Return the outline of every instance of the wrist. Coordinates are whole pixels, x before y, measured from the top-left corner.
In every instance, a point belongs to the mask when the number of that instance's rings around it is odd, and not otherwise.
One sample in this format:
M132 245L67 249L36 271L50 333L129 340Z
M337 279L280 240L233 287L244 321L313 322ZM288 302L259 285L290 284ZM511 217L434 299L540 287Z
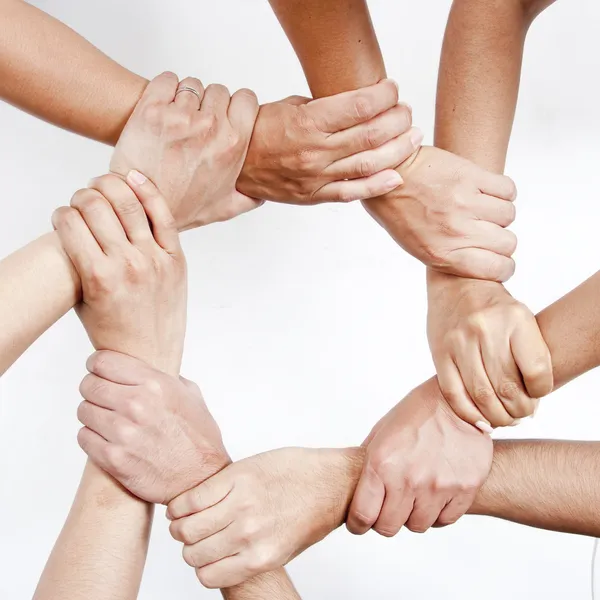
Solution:
M502 487L502 482L507 481L511 474L507 472L507 461L512 450L513 441L508 440L495 440L492 466L487 479L483 486L479 490L475 500L467 513L474 515L495 517L501 515L502 511L503 499L506 497Z

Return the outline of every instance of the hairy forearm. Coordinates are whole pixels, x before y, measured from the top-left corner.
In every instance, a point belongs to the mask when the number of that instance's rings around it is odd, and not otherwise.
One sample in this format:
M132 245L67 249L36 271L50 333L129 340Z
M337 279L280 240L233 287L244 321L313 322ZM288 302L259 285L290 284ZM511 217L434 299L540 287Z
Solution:
M113 61L63 23L21 0L0 0L0 97L20 108L51 123L85 136L109 144L115 143L148 82Z
M138 594L150 536L153 507L132 496L122 488L109 476L89 461L85 469L75 500L62 531L47 563L34 596L35 600L135 600Z
M282 568L277 570L257 576L250 580L240 585L230 588L221 591L224 600L300 600L300 597L284 568Z
M4 259L0 263L0 305L2 309L0 320L0 376L8 369L36 339L75 305L80 295L80 280L55 233L50 233L38 239Z
M600 442L534 440L530 441L495 441L493 466L489 477L470 510L470 514L492 516L539 528L598 537L600 536L600 517L596 508L600 499Z
M385 67L377 39L371 21L366 0L270 0L271 5L295 51L301 63L314 98L322 97L371 85L386 77Z

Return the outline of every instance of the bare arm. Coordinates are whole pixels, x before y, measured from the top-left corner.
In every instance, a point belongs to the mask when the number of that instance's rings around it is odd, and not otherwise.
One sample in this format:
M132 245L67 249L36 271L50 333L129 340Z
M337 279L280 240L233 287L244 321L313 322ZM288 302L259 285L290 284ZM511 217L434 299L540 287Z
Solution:
M386 77L384 62L370 17L366 0L270 0L271 5L301 63L314 98L326 96L370 85Z
M148 82L143 78L129 71L112 60L64 24L22 0L0 0L0 85L0 97L30 113L59 126L95 140L114 145Z
M454 0L445 34L439 75L436 117L436 146L469 158L484 167L497 172L503 171L516 108L525 39L529 28L536 16L555 0Z
M0 305L2 309L0 316L0 377L15 362L30 345L52 325L75 305L80 295L80 280L69 259L64 252L56 234L51 233L45 235L0 261Z

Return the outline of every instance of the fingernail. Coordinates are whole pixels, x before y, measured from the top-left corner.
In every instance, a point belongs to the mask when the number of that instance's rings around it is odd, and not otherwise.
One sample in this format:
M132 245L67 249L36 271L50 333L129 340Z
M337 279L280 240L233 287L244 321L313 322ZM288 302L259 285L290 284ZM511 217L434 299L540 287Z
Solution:
M131 170L128 174L127 178L133 183L137 185L143 185L147 180L147 179L143 174L136 170Z
M410 138L411 142L415 148L421 145L422 142L424 138L424 134L423 133L419 128L416 127L411 129Z
M475 427L476 427L482 431L483 433L492 434L494 430L489 423L480 420L475 423Z
M515 419L511 425L511 427L513 427L519 425L521 423L522 419L518 418L519 419Z
M168 507L167 510L165 514L165 516L168 520L172 521L173 520L172 515L171 517Z
M390 189L393 189L397 187L403 183L403 178L398 173L394 171L394 174L392 175L387 179L386 180L384 185Z
M412 106L409 103L402 101L397 104L400 106L402 106L406 108L411 114L412 116L413 110Z
M539 407L539 399L537 400L532 413L531 416L531 418L534 418L536 415L538 411Z

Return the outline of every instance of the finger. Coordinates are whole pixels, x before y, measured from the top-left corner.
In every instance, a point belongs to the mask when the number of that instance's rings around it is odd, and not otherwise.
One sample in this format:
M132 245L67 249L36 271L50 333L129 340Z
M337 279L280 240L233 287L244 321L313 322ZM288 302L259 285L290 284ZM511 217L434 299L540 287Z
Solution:
M258 99L253 91L248 89L240 89L232 95L227 114L232 127L239 135L243 144L244 152L244 157L250 142L254 127L259 111Z
M209 116L219 120L226 118L230 102L230 94L228 90L225 86L218 84L211 84L206 88L202 104L200 108L200 116L205 117Z
M463 494L458 496L453 497L443 509L440 514L435 524L436 527L442 527L454 524L463 516L464 516L472 505L475 499L475 494Z
M139 247L147 246L153 239L147 216L142 205L129 185L119 177L112 175L107 175L93 179L87 187L99 191L110 204L118 218L125 233L130 242Z
M79 274L88 273L107 259L105 255L87 226L80 213L76 209L69 207L62 207L53 212L52 221L53 226L56 230L64 250Z
M516 207L514 203L509 201L499 199L495 197L483 194L480 194L474 207L474 214L479 218L502 227L508 227L513 223L516 217Z
M514 274L515 268L515 263L513 259L490 251L479 248L461 248L450 252L452 266L448 266L437 268L439 271L459 276L492 281L496 281L501 283L507 281Z
M102 194L95 190L88 189L86 193L76 194L71 201L71 206L79 211L92 234L105 254L123 254L124 248L129 244L122 226L111 205Z
M417 533L424 533L432 527L435 522L439 519L439 516L446 505L446 499L435 494L425 494L418 496L415 500L412 512L406 522L406 527L411 531Z
M186 112L197 112L200 108L204 94L204 87L202 83L199 79L192 77L187 77L181 81L177 87L173 103L177 109Z
M517 189L515 183L508 177L482 170L478 179L478 188L483 193L501 199L509 201L515 201L517 197Z
M94 353L89 357L86 363L86 367L89 372L96 375L101 378L119 384L131 386L140 385L157 376L157 372L145 362L124 354L107 350L102 350Z
M307 109L318 128L325 133L334 133L368 121L398 104L398 86L392 79L386 79L374 85L357 90L351 91L312 101L307 105Z
M540 398L552 392L554 385L552 359L549 350L534 318L532 316L532 322L530 327L519 326L513 333L510 339L510 344L513 357L523 379L528 394L533 398Z
M281 100L281 103L297 106L304 105L312 101L312 99L310 98L297 95L293 95Z
M507 426L511 424L513 420L496 394L483 364L481 348L477 345L470 345L464 348L457 348L455 355L455 361L466 389L474 403L487 421L494 427Z
M457 416L464 421L471 424L486 433L492 433L493 429L487 420L471 399L465 387L457 367L451 357L441 361L435 361L435 363L440 389L446 401Z
M414 501L414 495L406 489L399 489L393 490L387 489L383 506L379 516L373 527L376 532L385 537L392 537L396 535L406 523L413 509Z
M247 567L248 560L247 553L235 555L196 570L197 577L202 585L209 589L222 589L231 588L240 584L251 578L256 574Z
M403 183L401 176L394 170L388 169L366 178L357 179L345 181L344 180L332 182L327 184L321 188L314 194L313 199L314 203L327 202L348 202L381 196L391 191Z
M347 157L363 151L374 149L398 137L411 131L412 118L410 112L405 105L398 105L369 121L332 135L328 139L328 145L333 149L336 159ZM419 146L423 139L423 134L418 128L414 128L406 140L415 148ZM401 163L399 162L390 166L394 169Z
M79 392L84 399L93 404L100 407L111 410L115 410L131 386L124 386L102 378L89 372L83 379L79 387Z
M171 72L164 72L153 79L146 88L135 110L136 112L141 109L150 104L154 104L167 105L173 102L179 81L178 76Z
M362 152L335 162L325 169L323 174L337 180L346 179L353 179L370 176L386 169L393 169L402 163L412 155L418 146L412 141L412 130L387 142L375 149Z
M103 408L86 401L84 401L78 406L77 417L81 424L90 430L96 433L109 442L116 443L122 441L119 436L115 422L123 418L114 411Z
M227 475L227 469L192 489L182 494L170 502L167 511L167 518L171 520L179 519L208 509L225 499L231 491L233 487L233 483Z
M501 345L495 340L493 346L487 338L482 341L481 347L484 365L496 394L501 401L508 414L514 419L519 419L532 415L534 408L534 399L530 398L526 392L520 372L514 360L508 339L504 340Z
M233 526L229 526L223 530L195 544L184 546L183 555L185 562L192 567L201 568L215 562L229 557L237 553L240 545L237 539L232 532Z
M77 437L78 443L87 456L91 458L93 462L108 472L109 466L107 459L109 444L103 437L86 427L79 430Z
M364 467L360 480L351 503L346 525L348 530L355 535L362 535L371 529L379 517L385 498L385 486L379 477L367 462Z
M233 520L228 499L228 495L224 500L207 509L176 520L172 521L169 528L172 537L176 540L189 545L197 543L221 531L230 525Z
M153 238L158 245L169 254L175 255L181 252L179 235L174 218L163 196L152 182L139 172L134 170L127 175L127 182L141 204L151 225Z
M470 226L466 233L465 237L470 247L484 249L503 256L510 257L515 252L517 245L517 236L511 231L501 227L493 223L481 220L472 220Z

